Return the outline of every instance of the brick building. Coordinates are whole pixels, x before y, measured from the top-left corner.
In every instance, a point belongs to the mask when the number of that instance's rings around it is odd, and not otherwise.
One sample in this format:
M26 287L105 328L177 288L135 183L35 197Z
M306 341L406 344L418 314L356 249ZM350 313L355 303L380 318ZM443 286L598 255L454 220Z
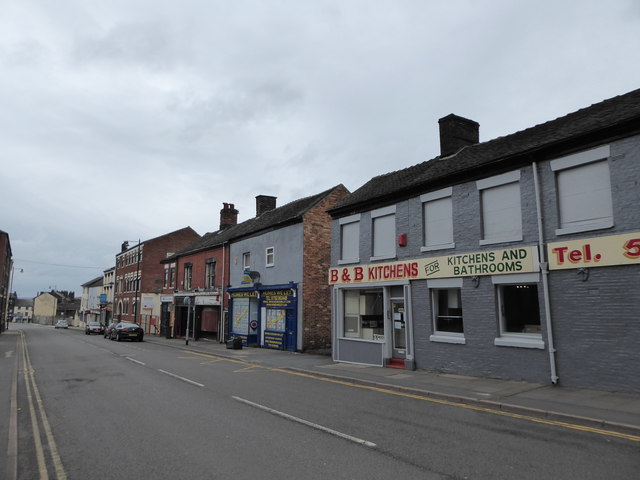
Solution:
M640 392L640 365L638 361L640 296L636 293L640 278L640 127L640 89L527 129L487 142L479 142L479 124L452 114L440 120L441 156L417 165L373 178L329 212L333 216L332 263L328 278L333 287L333 354L336 361L439 371L456 374L550 383L583 388Z
M162 324L162 334L168 337L184 338L189 326L189 337L197 339L203 337L225 342L225 322L228 306L228 296L223 293L229 279L229 242L232 237L232 227L236 225L238 212L232 204L224 203L220 213L220 223L219 230L207 233L195 242L164 260L163 290L161 298Z
M159 334L160 300L163 283L164 269L160 262L168 256L201 238L190 226L185 228L157 237L139 242L132 246L127 242L122 243L121 252L116 255L114 295L113 305L115 320L139 323L145 330L147 334Z
M0 333L7 329L7 324L6 324L9 312L9 306L11 283L11 278L13 266L11 246L8 233L0 230Z
M291 202L281 207L276 207L276 198L263 195L256 197L256 217L229 229L229 292L230 299L229 334L242 338L244 343L260 345L264 347L296 351L329 348L331 340L330 292L326 280L326 274L330 261L331 219L326 212L349 194L348 190L341 184L324 192Z

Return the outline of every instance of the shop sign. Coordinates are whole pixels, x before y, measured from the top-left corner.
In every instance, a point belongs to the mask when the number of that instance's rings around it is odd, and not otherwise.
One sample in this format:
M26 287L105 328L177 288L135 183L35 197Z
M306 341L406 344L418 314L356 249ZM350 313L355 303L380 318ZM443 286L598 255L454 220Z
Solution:
M283 350L284 348L284 333L274 332L265 331L264 336L264 346L268 348Z
M230 296L233 298L246 298L257 297L257 292L255 291L241 291L237 292L230 292Z
M516 248L467 253L445 256L415 259L406 261L332 268L329 271L329 284L339 284L362 283L389 281L492 275L535 272L539 270L537 247L528 246Z
M195 299L195 304L198 305L207 305L216 306L220 305L220 297L217 295L211 295L207 296L196 296Z
M142 302L142 309L145 310L151 310L153 309L154 299L152 298L147 298L143 297Z
M640 266L640 232L628 234L599 237L552 243L548 245L549 270L607 266L635 264Z
M266 290L260 292L261 301L263 306L272 308L277 307L284 308L289 307L295 298L293 289L281 289L279 290Z

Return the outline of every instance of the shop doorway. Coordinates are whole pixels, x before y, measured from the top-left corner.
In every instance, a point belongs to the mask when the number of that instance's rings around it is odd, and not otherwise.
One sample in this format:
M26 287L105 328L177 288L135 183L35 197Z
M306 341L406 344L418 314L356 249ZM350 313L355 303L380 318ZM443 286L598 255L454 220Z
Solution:
M392 323L392 354L393 358L403 359L406 358L406 350L407 346L406 333L406 325L405 304L404 299L392 298L391 301Z

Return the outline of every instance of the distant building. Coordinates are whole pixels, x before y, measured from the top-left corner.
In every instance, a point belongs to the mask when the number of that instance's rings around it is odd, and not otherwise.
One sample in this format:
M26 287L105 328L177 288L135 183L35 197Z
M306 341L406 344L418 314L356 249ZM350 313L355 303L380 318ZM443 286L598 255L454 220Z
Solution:
M103 290L100 299L100 304L101 314L100 321L106 326L113 320L113 303L115 279L115 266L108 269L103 272Z
M12 318L14 322L23 322L28 323L32 320L33 316L33 299L22 299L16 298L13 302Z
M80 321L84 324L101 320L101 315L100 296L103 292L103 276L100 276L82 285L82 291L80 311Z
M12 257L12 252L8 233L0 230L0 333L6 330L9 311L9 303L11 284L11 278L13 266Z
M164 269L160 262L170 254L177 251L198 240L200 236L190 226L185 228L138 243L131 247L127 241L122 244L121 251L115 258L115 279L113 305L115 320L139 323L144 329L147 334L160 334L159 320L161 311L161 303L160 298L162 293Z
M49 292L44 292L35 297L33 303L33 322L45 325L53 325L56 320L64 319L68 321L69 325L80 326L80 321L78 317L81 300L75 297L75 293L67 291L57 291L53 290Z

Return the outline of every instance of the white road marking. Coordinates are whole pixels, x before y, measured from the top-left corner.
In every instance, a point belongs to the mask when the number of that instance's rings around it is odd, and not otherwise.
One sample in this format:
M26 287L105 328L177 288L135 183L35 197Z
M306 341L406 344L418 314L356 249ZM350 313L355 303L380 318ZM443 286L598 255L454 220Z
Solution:
M165 374L170 376L188 383L196 386L203 387L205 385L186 378L161 369L158 369L158 371Z
M375 448L376 444L335 430L329 428L318 424L313 423L303 419L296 417L250 401L236 396L231 396L235 400L273 414L295 422L297 422L330 434L370 448Z
M138 364L145 366L146 364L138 360L134 359L130 357L125 357L126 359Z

